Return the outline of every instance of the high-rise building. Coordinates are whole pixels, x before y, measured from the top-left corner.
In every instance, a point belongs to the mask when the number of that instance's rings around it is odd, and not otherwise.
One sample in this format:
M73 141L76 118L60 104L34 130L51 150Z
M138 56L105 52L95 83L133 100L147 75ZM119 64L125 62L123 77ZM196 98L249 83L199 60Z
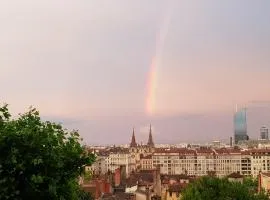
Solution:
M238 111L234 114L234 134L235 144L238 144L239 141L244 141L249 139L249 136L247 134L247 123L246 112L246 108L245 108Z
M268 140L269 139L268 132L268 127L267 129L264 125L262 128L261 126L260 133L260 138L263 140Z

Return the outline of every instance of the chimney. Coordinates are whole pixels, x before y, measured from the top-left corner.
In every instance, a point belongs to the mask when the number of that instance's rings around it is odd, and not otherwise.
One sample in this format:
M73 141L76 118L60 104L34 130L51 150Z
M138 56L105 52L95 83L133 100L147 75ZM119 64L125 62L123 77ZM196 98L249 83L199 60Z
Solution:
M146 187L146 200L150 200L150 192L148 184Z
M260 170L258 177L258 192L259 194L262 190L262 175Z
M117 168L115 171L114 178L114 182L115 186L119 186L121 182L121 175L120 168Z
M101 180L100 183L100 187L101 193L106 193L106 185L105 180Z
M105 193L111 193L111 187L110 183L106 182L105 183Z
M120 168L120 184L124 184L126 180L126 166L125 165L121 165Z
M100 198L101 194L101 192L100 183L97 179L95 183L96 184L95 197L96 199Z
M154 176L153 180L154 178L154 184L153 182L154 187L154 191L156 195L161 196L161 182L160 171L160 167L158 164L156 168L154 171Z

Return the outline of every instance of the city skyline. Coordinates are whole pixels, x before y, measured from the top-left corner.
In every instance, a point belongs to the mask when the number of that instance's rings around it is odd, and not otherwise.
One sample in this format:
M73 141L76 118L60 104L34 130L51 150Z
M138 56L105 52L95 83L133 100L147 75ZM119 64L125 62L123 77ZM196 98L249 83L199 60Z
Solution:
M0 51L1 78L1 101L10 104L11 111L14 115L25 111L31 104L39 110L44 119L54 120L71 129L78 129L87 143L104 143L105 138L112 143L123 143L128 142L132 133L132 127L136 127L136 135L141 142L147 138L144 128L153 123L155 143L169 143L181 141L225 139L233 135L233 115L235 104L242 106L249 105L248 122L248 134L253 138L259 137L259 130L262 125L270 126L270 96L267 92L270 88L270 56L270 25L270 2L261 0L256 1L248 0L230 1L226 2L209 0L201 1L150 0L146 2L142 0L132 1L116 0L112 3L98 0L85 1L57 0L42 1L27 0L0 3L0 22L2 26L0 41L2 47Z

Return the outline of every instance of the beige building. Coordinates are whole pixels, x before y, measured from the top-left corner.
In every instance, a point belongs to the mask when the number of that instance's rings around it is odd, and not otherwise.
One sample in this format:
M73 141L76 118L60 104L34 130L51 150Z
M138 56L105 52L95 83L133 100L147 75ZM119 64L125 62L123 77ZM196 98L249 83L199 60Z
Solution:
M126 166L126 174L128 175L133 171L131 170L135 170L135 166L134 159L130 153L129 154L129 149L125 148L119 148L115 147L117 148L110 149L110 152L105 160L105 163L107 171L109 171L113 172L118 168L123 165Z
M140 165L142 170L154 169L153 168L153 162L152 155L148 155L146 156L142 156L140 159Z
M133 130L131 142L129 148L118 147L114 147L106 149L105 152L100 152L97 154L97 158L98 158L95 163L91 166L88 166L89 170L104 171L109 171L113 172L118 168L123 165L126 166L126 171L127 177L133 171L144 166L145 169L152 169L152 161L151 156L155 149L153 140L152 135L152 130L150 125L149 136L147 144L148 145L138 145L136 142L135 136L134 129ZM143 163L142 158L146 159ZM102 155L102 160L100 155L100 154ZM149 159L147 160L148 157Z
M180 185L176 184L174 185L169 186L165 194L166 195L164 199L165 200L177 200L181 199L181 197L182 187Z
M214 174L219 177L223 177L236 172L242 175L247 175L255 177L261 172L266 173L270 172L270 149L266 148L247 149L233 148L217 148L199 147L191 149L189 148L155 148L152 136L152 131L150 125L149 137L146 145L139 145L136 143L135 134L133 129L132 137L129 148L116 147L107 149L105 154L99 156L95 164L91 165L91 169L102 173L109 170L113 171L122 165L126 165L126 172L128 176L133 171L140 169L145 170L155 169L159 165L161 174L175 175L183 174L195 176L202 176L210 174Z
M190 175L194 175L195 171L195 160L196 155L194 150L185 149L173 148L171 149L156 149L152 156L153 160L153 168L157 167L155 166L160 166L161 175L162 174L182 174L186 173Z
M94 174L101 175L105 174L107 172L106 161L106 157L102 156L97 156L96 159L95 163L94 163L90 166L86 166L85 169L86 171L90 171Z
M221 148L223 149L218 149L214 150L215 152L215 171L217 176L222 177L226 176L235 172L241 172L241 156L242 158L241 151L236 149Z
M255 177L256 176L261 172L265 173L270 172L270 149L256 149L248 151L249 153L250 158L251 162L251 175Z
M195 175L199 176L203 176L208 174L209 172L217 170L216 169L216 164L215 153L212 149L208 148L202 148L196 150L196 163L197 165L195 171Z
M144 170L155 169L158 165L160 168L161 174L166 174L170 175L185 174L189 175L202 176L213 173L219 177L223 177L236 172L240 173L242 175L247 175L255 177L261 172L266 173L270 172L270 149L258 149L244 150L227 148L215 149L206 149L204 148L193 150L185 148L154 149L154 152L146 151L142 153L138 150L140 147L137 148L137 153L131 152L129 148L121 148L116 147L108 150L106 156L97 156L97 161L91 166L87 166L87 170L88 168L97 173L102 174L108 171L108 170L113 171L121 165L125 165L127 175L133 171L140 169Z
M270 173L261 173L260 171L258 178L258 190L259 192L263 190L268 193L270 193Z

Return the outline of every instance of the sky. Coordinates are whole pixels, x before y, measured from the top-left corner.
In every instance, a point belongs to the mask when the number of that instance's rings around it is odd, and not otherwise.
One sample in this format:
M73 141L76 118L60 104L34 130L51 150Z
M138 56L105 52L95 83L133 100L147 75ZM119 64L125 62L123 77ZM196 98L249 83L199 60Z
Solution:
M251 137L257 138L262 125L270 126L270 16L270 1L266 0L147 0L45 0L14 0L8 1L0 0L0 81L1 101L10 104L10 110L15 115L24 112L31 105L37 108L44 119L60 122L69 129L78 129L87 144L96 144L129 143L134 126L138 142L147 142L148 129L150 122L153 126L155 143L176 143L192 141L228 140L233 133L233 115L236 105L248 107L248 131Z

